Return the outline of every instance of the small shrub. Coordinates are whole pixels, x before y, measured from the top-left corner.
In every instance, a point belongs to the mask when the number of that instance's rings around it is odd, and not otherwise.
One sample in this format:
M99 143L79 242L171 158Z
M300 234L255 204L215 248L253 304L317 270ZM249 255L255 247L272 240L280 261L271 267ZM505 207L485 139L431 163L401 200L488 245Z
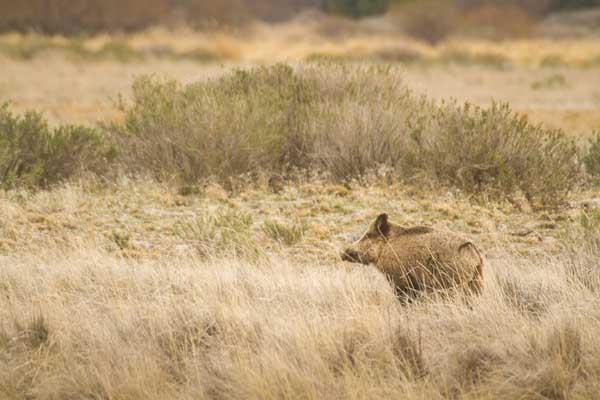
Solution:
M581 214L580 219L580 224L583 229L583 233L585 234L584 238L593 238L594 234L600 231L600 209L593 209L591 210L586 210Z
M112 145L97 131L91 128L68 125L50 129L40 113L29 111L22 116L16 116L8 111L8 105L4 104L0 109L0 186L7 188L16 186L39 187L45 187L69 178L77 173L85 171L100 173L105 171L109 162L116 157L116 148Z
M487 189L507 194L521 190L531 204L550 205L560 203L577 183L579 172L576 144L560 130L551 130L530 124L526 117L514 114L507 104L495 104L486 109L468 104L460 106L455 103L447 103L442 105L426 123L415 127L412 136L417 143L417 152L413 158L419 167L429 169L439 181L445 181L471 192L478 192Z
M398 172L410 146L409 125L416 119L425 118L432 110L432 104L423 99L414 97L406 87L398 69L385 66L376 66L357 68L351 68L341 65L324 64L317 67L319 72L320 93L310 114L310 120L307 125L307 136L313 138L314 147L310 154L312 164L326 171L340 181L363 176L381 166L386 166Z
M590 144L588 149L583 158L583 162L585 166L586 170L588 174L595 178L600 178L600 130L590 139Z

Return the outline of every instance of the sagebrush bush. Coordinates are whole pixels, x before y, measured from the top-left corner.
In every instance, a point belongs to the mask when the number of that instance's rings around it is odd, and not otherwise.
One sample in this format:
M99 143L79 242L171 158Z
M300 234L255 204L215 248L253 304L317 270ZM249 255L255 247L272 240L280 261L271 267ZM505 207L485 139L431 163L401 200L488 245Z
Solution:
M312 106L307 123L307 134L313 144L310 155L312 165L325 170L335 178L343 180L348 178L359 177L380 166L388 166L398 170L409 144L408 128L414 119L419 119L421 114L427 114L431 106L427 101L413 96L406 86L399 70L385 66L360 67L356 68L340 65L323 64L312 69L312 73L318 81L319 95Z
M277 174L299 169L318 169L341 181L364 176L370 171L383 166L394 171L398 178L411 178L423 174L445 184L470 192L489 191L502 195L520 191L533 203L544 205L562 201L578 181L579 169L575 144L560 131L533 125L524 117L514 114L507 105L495 104L487 109L453 102L437 105L425 98L413 95L405 86L400 70L389 66L357 66L337 64L309 64L294 68L284 65L235 71L219 78L182 86L175 82L143 77L134 83L132 104L123 106L126 116L125 121L112 127L113 136L123 149L123 165L131 172L150 173L158 179L176 178L189 184L212 176L222 179L263 170Z
M437 179L469 191L480 191L487 189L507 194L520 190L531 203L546 204L560 202L577 183L579 168L577 161L577 146L562 131L548 129L531 124L525 116L514 114L507 104L494 103L489 109L468 104L462 105L451 102L441 105L429 119L423 119L424 123L416 127L411 135L417 143L413 160L421 168L428 169Z
M274 169L287 164L301 165L305 161L306 145L300 128L308 119L306 105L315 86L297 76L289 66L277 66L272 68L259 68L250 72L238 70L222 78L181 87L174 81L163 82L144 77L137 80L133 87L133 105L128 109L124 124L116 127L118 134L116 138L129 148L130 164L134 169L149 170L157 177L179 176L186 181L196 181L202 177L215 176L221 178L253 171L259 168Z
M590 141L589 147L586 152L584 156L583 160L587 173L588 173L595 178L600 178L600 132L596 132L596 133Z
M100 132L94 129L81 126L67 125L51 129L40 113L29 111L22 116L14 115L8 110L8 103L0 106L0 186L6 188L17 186L36 187L44 187L64 180L80 172L87 171L97 173L105 171L109 163L116 157L116 148L106 140Z
M289 168L323 168L337 178L342 179L363 174L379 165L398 165L406 140L402 125L425 104L414 100L402 82L399 71L386 67L352 67L340 65L311 65L295 70L283 64L272 67L261 67L249 71L239 70L218 79L182 87L172 81L165 82L146 77L137 80L133 88L133 105L124 108L127 113L125 123L114 127L116 139L129 149L127 165L135 169L149 170L158 178L177 176L188 182L211 176L222 178L262 169L284 171Z

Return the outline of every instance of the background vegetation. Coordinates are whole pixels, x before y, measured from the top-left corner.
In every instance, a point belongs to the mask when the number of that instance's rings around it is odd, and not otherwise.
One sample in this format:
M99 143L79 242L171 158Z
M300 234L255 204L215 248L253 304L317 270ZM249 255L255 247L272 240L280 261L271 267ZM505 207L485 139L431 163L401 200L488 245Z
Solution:
M66 125L54 129L50 129L41 114L31 111L26 113L22 116L15 116L8 109L8 104L0 105L0 184L3 188L20 187L28 187L33 188L46 187L85 172L102 174L116 155L116 150L103 136L100 132L94 129L81 126Z
M357 17L363 17L386 12L392 2L397 9L417 2L402 0L226 0L217 2L202 0L105 0L80 0L75 3L63 0L26 0L18 2L3 0L0 3L0 31L15 30L25 31L35 30L47 33L62 33L67 34L88 33L111 30L124 31L136 30L160 23L170 25L183 22L198 26L211 26L215 24L239 26L253 19L260 19L270 21L288 20L304 8L316 8L331 13ZM457 0L450 2L434 2L420 5L439 15L441 24L447 16L444 10L450 7L458 9L469 9L493 6L519 8L530 14L541 14L557 10L596 6L600 4L597 0L514 0L510 1L468 0Z
M581 166L576 144L562 132L533 125L524 117L515 115L507 105L495 104L488 108L450 103L436 105L426 98L413 95L405 86L400 70L385 66L347 66L339 64L315 64L294 68L282 64L236 71L218 78L182 86L176 82L143 77L134 82L132 102L123 104L124 121L106 127L104 133L81 127L61 127L51 132L38 114L31 113L16 118L4 106L0 119L0 138L5 143L2 161L5 186L20 182L42 186L68 178L79 171L100 172L119 154L113 170L136 175L150 175L159 181L175 179L184 184L197 184L215 178L222 183L239 176L260 170L267 174L287 176L301 170L323 173L339 183L359 179L382 167L387 168L395 179L408 180L417 177L474 193L489 191L506 195L523 193L530 203L538 205L559 204L584 179L583 164L594 175L597 145L593 143Z

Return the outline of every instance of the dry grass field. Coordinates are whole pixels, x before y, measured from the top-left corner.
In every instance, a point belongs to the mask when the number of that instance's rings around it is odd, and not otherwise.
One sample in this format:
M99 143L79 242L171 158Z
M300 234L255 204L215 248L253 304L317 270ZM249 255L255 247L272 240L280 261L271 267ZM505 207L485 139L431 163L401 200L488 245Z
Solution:
M392 170L381 167L354 179L334 179L327 172L295 170L283 178L267 168L235 177L187 182L185 176L159 179L150 169L138 175L126 163L163 155L141 128L170 135L173 128L197 136L196 122L227 133L227 121L241 131L263 124L262 113L248 123L218 107L220 90L231 90L241 104L244 99L227 79L236 70L283 61L300 71L289 83L311 93L311 81L332 83L316 96L319 113L308 128L284 121L287 125L321 133L327 126L336 134L353 127L388 128L398 104L419 105L389 90L374 104L361 106L379 93L368 86L401 81L414 96L424 94L436 105L451 98L487 107L499 99L546 128L560 128L582 149L594 130L600 129L600 42L597 38L490 42L454 38L434 47L392 34L339 34L338 29L353 29L339 22L323 34L321 25L307 28L298 23L254 27L251 34L172 32L156 29L120 37L98 36L71 43L71 39L9 34L0 36L0 96L16 114L31 109L43 112L51 127L67 124L122 124L110 134L137 135L115 173L98 176L85 171L46 189L9 187L0 190L0 399L324 399L595 399L600 391L600 312L600 191L591 179L569 185L565 200L547 207L527 202L525 186L508 196L501 190L473 190L417 174L414 179L396 179ZM387 280L373 268L340 261L340 249L357 237L380 211L402 224L447 228L472 237L487 257L484 293L476 298L427 298L405 306L398 302ZM140 74L175 80L184 86L169 97L170 86L132 84ZM479 121L460 110L431 109L436 121ZM349 67L349 78L310 66L322 59ZM390 62L395 71L369 81L360 70ZM354 89L347 104L332 104L338 86ZM336 112L356 112L356 125L344 125ZM274 124L279 124L279 104L266 100L257 107L273 107ZM248 170L271 158L249 154ZM270 87L271 72L249 78ZM217 148L228 146L211 136L199 137ZM155 120L146 110L163 110L166 117ZM116 41L121 45L105 54L94 54ZM256 115L232 100L243 117ZM196 115L205 109L215 111L205 120ZM164 143L191 139L172 135ZM31 54L32 40L40 46Z
M597 243L568 245L558 239L573 236L582 241L580 207L549 214L525 213L508 204L494 202L477 204L457 194L423 191L377 183L351 191L313 179L286 187L278 194L253 186L233 196L216 186L209 186L202 194L183 196L164 184L125 181L108 186L74 183L43 193L6 192L2 195L1 318L0 392L3 398L157 398L472 398L593 399L599 388L598 294ZM426 300L407 306L400 306L385 278L371 268L339 262L338 250L355 236L377 211L385 209L402 223L446 226L473 236L487 254L484 295L471 300Z

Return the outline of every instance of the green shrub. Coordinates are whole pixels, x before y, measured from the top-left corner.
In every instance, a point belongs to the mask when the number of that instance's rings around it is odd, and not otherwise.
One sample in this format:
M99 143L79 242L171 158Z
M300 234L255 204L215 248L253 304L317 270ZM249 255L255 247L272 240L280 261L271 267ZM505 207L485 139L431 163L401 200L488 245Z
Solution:
M135 172L150 171L159 179L176 176L189 183L211 176L222 178L263 169L285 172L289 168L322 167L339 179L360 175L382 164L398 165L405 140L402 127L409 113L415 113L422 104L413 100L403 84L399 71L388 67L351 67L338 64L325 66L313 64L295 70L287 66L262 67L247 71L239 70L218 79L180 87L176 82L164 82L146 77L137 80L133 88L133 105L123 107L127 114L124 124L114 126L115 136L127 149L125 164Z
M116 139L124 142L128 149L128 165L143 171L150 171L158 178L178 176L188 183L209 176L223 178L256 170L257 168L276 169L288 164L299 165L303 163L306 144L300 135L301 127L308 119L306 115L308 101L314 88L310 83L301 79L288 66L277 66L272 68L259 68L250 72L239 70L219 79L180 87L175 81L163 82L144 77L137 80L133 87L134 104L127 111L125 124L115 127L117 132Z
M583 160L586 170L592 177L596 178L600 178L600 132L596 132L592 139L590 141L590 145L587 151L584 156Z
M185 86L146 77L137 80L133 89L133 104L122 107L126 114L124 122L111 127L115 139L123 149L122 165L131 173L150 173L159 179L177 178L187 184L211 177L217 177L224 181L235 175L253 173L260 169L280 174L299 169L317 169L340 181L360 177L382 166L395 171L397 178L413 178L415 174L428 176L442 183L470 192L489 191L505 196L521 190L532 203L543 205L560 202L577 183L580 171L575 144L560 131L546 129L530 124L525 117L516 115L505 105L494 104L488 109L453 103L437 105L425 98L413 95L404 85L400 70L390 66L311 63L294 69L284 65L235 71L222 77Z
M435 178L471 192L478 192L486 189L506 194L520 190L532 204L546 205L560 203L576 184L579 174L576 145L561 130L551 130L530 124L526 117L514 114L508 105L495 103L488 109L466 104L462 106L452 102L442 104L430 119L425 120L424 124L415 127L412 136L416 143L416 152L410 159L421 169L429 170Z
M8 104L3 104L0 108L0 186L7 188L16 186L43 187L59 182L70 177L79 172L87 171L100 173L105 170L108 164L116 155L116 149L106 141L104 137L96 130L80 126L61 126L54 129L50 129L41 114L31 111L26 112L23 116L15 116L8 109Z

